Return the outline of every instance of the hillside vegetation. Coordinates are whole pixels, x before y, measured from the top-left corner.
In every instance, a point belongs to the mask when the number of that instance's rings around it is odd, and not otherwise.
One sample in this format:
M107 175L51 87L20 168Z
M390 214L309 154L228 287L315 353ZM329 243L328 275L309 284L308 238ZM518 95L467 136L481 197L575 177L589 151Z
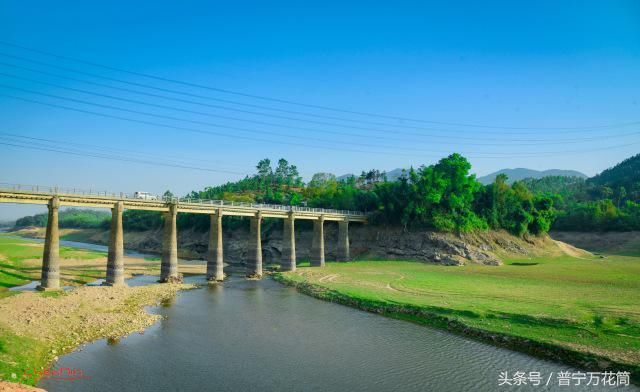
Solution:
M587 178L586 174L573 170L569 170L551 169L542 171L524 168L516 168L514 169L503 169L478 178L481 183L486 185L494 182L497 177L502 174L506 175L509 178L510 182L522 180L530 178L537 179L548 177L568 177Z
M188 197L195 199L216 199L365 211L370 214L370 221L374 224L385 224L398 225L408 228L435 230L449 232L466 232L474 230L503 229L517 235L545 233L550 227L554 214L552 199L544 195L535 195L522 185L509 185L502 179L494 184L483 187L470 172L471 164L460 154L453 154L432 165L411 169L396 181L388 181L382 172L375 170L369 171L358 177L349 177L339 182L332 173L316 173L308 184L304 184L295 166L281 158L274 169L268 159L261 160L257 166L257 173L242 180L191 192ZM126 211L124 218L125 229L141 230L158 229L162 223L160 214L141 211ZM207 230L209 226L208 217L201 215L179 214L178 227ZM247 224L241 220L228 217L226 222L232 227Z
M574 231L625 231L640 230L640 155L636 155L603 172L596 176L585 180L580 178L572 177L548 177L540 179L524 179L521 183L533 193L537 195L550 197L558 214L552 229Z
M640 154L630 158L592 178L560 176L549 176L537 179L529 178L513 182L503 173L497 175L491 184L484 185L470 173L472 165L460 154L452 154L435 164L402 171L398 178L390 181L385 173L375 169L364 172L359 176L346 176L341 179L330 173L316 173L308 183L303 182L296 166L281 158L273 168L270 159L262 159L256 167L256 174L240 180L191 192L186 196L193 199L221 199L230 201L264 203L363 211L369 213L371 224L396 225L409 229L423 229L450 232L467 232L475 230L504 229L515 235L544 234L552 227L558 230L601 231L619 231L640 230ZM60 226L78 228L108 228L111 215L106 212L69 209L60 213ZM159 229L162 225L162 214L155 212L130 210L124 212L123 223L126 230L141 231ZM178 227L206 231L209 227L208 216L193 214L178 214ZM46 226L46 213L18 219L15 227ZM237 217L226 217L225 223L230 229L246 225L247 221ZM265 225L279 225L272 222Z
M111 214L105 211L70 208L59 211L59 227L64 228L91 228L108 227L110 220ZM16 221L14 226L17 228L32 227L46 227L48 219L47 213L41 213L21 218Z

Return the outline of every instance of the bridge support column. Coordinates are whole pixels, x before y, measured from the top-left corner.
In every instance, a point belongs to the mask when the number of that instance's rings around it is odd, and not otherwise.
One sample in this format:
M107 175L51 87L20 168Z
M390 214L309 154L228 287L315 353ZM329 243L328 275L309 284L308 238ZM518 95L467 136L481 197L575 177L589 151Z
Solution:
M281 265L280 271L296 271L296 260L295 237L295 217L292 210L284 221L283 242Z
M122 202L120 201L115 203L114 207L112 209L112 215L108 253L107 270L105 285L109 286L124 285L124 258L123 235L122 215L124 207Z
M212 281L224 281L223 260L223 248L222 225L222 210L218 209L215 213L211 215L208 251L207 256L207 280Z
M349 222L347 217L344 221L338 221L338 261L347 261L350 259L349 236L348 232Z
M170 204L168 212L164 214L163 243L161 266L161 271L160 282L162 283L171 282L169 283L179 282L182 280L178 273L177 240L177 228L176 224L177 212L177 204Z
M49 201L48 208L48 218L43 255L43 260L40 285L36 289L42 291L51 290L60 290L59 243L58 212L60 204L58 197L54 197Z
M246 269L246 273L247 277L256 278L261 278L263 273L262 268L262 258L261 235L261 224L262 216L261 212L257 212L255 216L251 218L249 239L248 244L249 246L247 254Z
M311 252L311 266L316 266L323 267L325 264L324 241L324 232L323 228L324 222L324 216L321 215L318 219L313 221L313 236Z

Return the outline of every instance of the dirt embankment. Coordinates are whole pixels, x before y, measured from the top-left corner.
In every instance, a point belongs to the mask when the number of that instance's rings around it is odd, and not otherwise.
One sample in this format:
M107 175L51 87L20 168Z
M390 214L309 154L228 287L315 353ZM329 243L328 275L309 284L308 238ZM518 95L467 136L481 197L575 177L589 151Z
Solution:
M550 233L550 236L556 240L567 243L579 248L594 252L600 252L616 254L636 254L640 252L640 231L622 232L569 232L555 231Z
M502 231L494 231L459 234L424 231L407 231L397 227L384 227L368 225L352 224L350 228L350 249L352 258L385 259L404 259L419 260L449 265L462 265L466 263L476 263L488 265L500 265L502 258L517 256L527 257L545 255L556 255L566 253L556 242L546 236L540 237L530 236L519 238ZM191 230L183 230L178 232L179 254L181 258L204 259L208 245L208 233ZM248 229L224 230L224 247L225 261L231 263L242 263L247 255ZM125 247L148 253L160 254L162 247L162 230L141 232L125 232ZM283 248L282 232L281 228L271 228L262 234L263 258L267 263L280 261ZM61 234L72 240L92 242L107 245L109 232L100 230L68 230ZM296 252L299 260L309 260L313 232L307 229L296 227ZM328 260L335 259L337 255L337 241L338 231L336 222L325 222L325 253ZM41 230L30 233L36 236L40 235Z

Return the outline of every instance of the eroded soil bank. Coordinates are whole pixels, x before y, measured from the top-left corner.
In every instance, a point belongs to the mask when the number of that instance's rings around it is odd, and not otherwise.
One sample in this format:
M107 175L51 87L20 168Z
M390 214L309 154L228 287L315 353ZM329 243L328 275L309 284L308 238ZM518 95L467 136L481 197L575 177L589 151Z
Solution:
M349 229L351 257L355 259L415 260L448 265L463 265L467 263L490 265L500 265L505 257L514 256L530 257L544 255L557 255L563 253L549 236L527 236L520 238L503 231L493 231L457 234L428 231L408 231L398 227L391 227L351 224ZM178 250L180 257L187 259L205 259L208 243L208 233L191 230L178 231ZM224 230L223 237L225 261L232 264L241 263L247 258L248 230L242 229ZM160 254L162 247L162 231L124 232L125 248L147 253ZM283 245L281 228L273 226L262 232L263 260L267 263L277 263L281 258ZM108 241L108 231L87 229L68 229L62 232L63 238L106 245ZM296 249L298 260L309 260L312 238L312 231L304 227L296 227ZM328 261L337 258L337 223L328 221L325 225L325 253ZM42 238L44 234L44 229L26 229L15 233L20 235Z
M640 254L640 231L618 232L567 232L557 231L550 234L555 239L572 245L579 248L594 252L599 252L626 255L635 255Z

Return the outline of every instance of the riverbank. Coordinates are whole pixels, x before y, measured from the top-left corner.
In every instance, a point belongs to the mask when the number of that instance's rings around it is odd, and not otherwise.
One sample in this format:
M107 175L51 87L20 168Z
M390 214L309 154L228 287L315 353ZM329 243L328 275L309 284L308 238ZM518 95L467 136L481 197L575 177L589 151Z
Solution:
M155 323L161 316L146 313L143 306L156 305L174 298L178 291L194 287L193 285L156 284L137 287L81 287L65 292L58 292L54 295L44 295L38 292L24 292L14 296L0 300L0 348L0 379L32 385L36 384L45 369L61 355L73 351L82 344L101 338L116 339L134 332L143 333L145 328Z
M194 287L190 285L153 285L136 287L81 286L105 277L107 253L64 246L60 247L61 267L61 286L74 287L67 291L51 292L42 292L15 290L9 288L39 280L41 271L42 243L18 237L5 233L0 233L0 380L35 385L43 370L60 355L74 350L82 344L101 338L115 339L136 331L140 332L157 321L158 317L144 312L144 306L154 305L173 298L179 290ZM135 274L154 275L159 273L159 261L155 258L125 257L125 276L129 277ZM189 266L183 270L199 273L203 266Z
M274 274L275 279L313 297L392 317L451 331L496 345L595 371L622 370L630 371L636 380L640 372L640 313L637 308L640 298L640 257L622 256L608 256L604 259L593 256L567 256L507 259L501 267L474 265L457 268L406 261L363 261L344 263L330 263L324 268L301 268L294 272Z
M362 260L414 260L449 265L479 264L496 266L501 265L503 259L516 255L522 257L546 256L562 254L555 241L548 236L514 236L505 231L481 231L469 233L447 233L424 230L406 230L401 227L352 224L349 229L351 258ZM209 232L187 229L178 231L178 254L181 259L204 259L208 248ZM241 264L246 260L249 238L248 228L235 228L222 231L225 262L232 264ZM125 249L159 255L162 248L162 230L126 231L124 237ZM263 261L267 264L279 262L282 257L284 242L282 236L282 228L272 223L262 231L262 251ZM103 245L107 245L110 231L102 229L61 229L60 233L61 239ZM296 251L298 260L309 260L311 256L312 238L312 229L308 222L302 221L296 225ZM338 256L338 230L336 222L327 222L324 229L325 241L325 256L327 260L335 260ZM13 234L29 238L44 238L45 229L32 227L13 231ZM589 253L574 249L574 253Z
M0 298L16 294L15 290L10 292L9 288L26 284L40 279L42 263L43 243L15 236L11 233L0 233ZM104 278L106 274L107 252L83 249L63 245L60 248L61 286L80 286ZM146 258L125 256L125 277L130 277L135 274L159 274L159 261Z
M0 233L0 298L16 293L7 289L16 286L20 286L40 279L42 262L43 244L25 239L6 233ZM106 253L61 246L60 250L61 274L61 284L67 286L82 285L104 277L103 269L106 271ZM128 260L133 264L146 263L143 259ZM142 267L141 271L146 268Z
M23 231L4 233L0 233L0 298L16 294L16 292L8 290L12 287L24 285L40 279L42 263L43 241L37 236L41 230L36 229L29 231ZM103 246L92 246L88 244L72 243L67 247L65 240L61 240L60 255L60 270L61 286L80 286L106 277L107 248ZM135 254L131 255L125 252L124 273L126 279L136 275L150 275L159 276L160 270L160 258L154 255ZM182 262L179 267L182 274L189 275L204 274L206 269L205 262ZM78 248L82 246L92 249Z

